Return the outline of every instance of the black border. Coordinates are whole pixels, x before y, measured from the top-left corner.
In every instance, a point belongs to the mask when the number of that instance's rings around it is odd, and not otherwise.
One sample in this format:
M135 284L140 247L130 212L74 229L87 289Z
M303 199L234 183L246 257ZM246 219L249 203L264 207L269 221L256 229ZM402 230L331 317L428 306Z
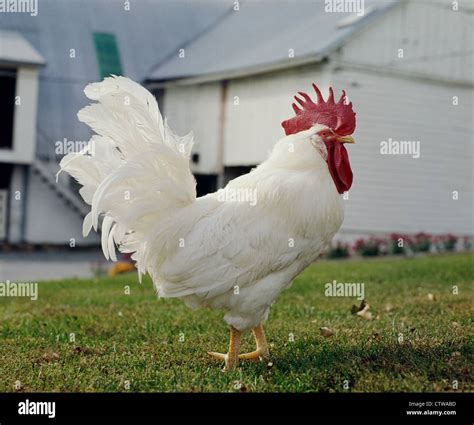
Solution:
M91 417L119 417L123 419L135 417L184 416L207 416L211 415L234 416L294 416L370 418L381 417L394 417L404 420L420 422L428 420L432 423L440 422L461 423L473 423L472 419L460 422L461 419L474 418L474 395L470 393L307 393L300 394L286 393L97 393L8 393L0 395L0 424L5 425L10 423L48 421L49 423L72 417L85 419ZM18 415L18 404L26 399L33 401L56 401L56 417L52 419L33 415L24 416ZM427 410L456 411L456 416L407 415L406 410ZM409 402L432 402L431 407L409 407ZM455 406L437 406L435 402L455 402Z

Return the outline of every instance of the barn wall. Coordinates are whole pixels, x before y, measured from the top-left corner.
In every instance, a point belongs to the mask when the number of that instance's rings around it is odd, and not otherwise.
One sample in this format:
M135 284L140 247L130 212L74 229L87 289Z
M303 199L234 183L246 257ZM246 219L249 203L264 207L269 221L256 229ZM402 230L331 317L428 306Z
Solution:
M8 236L8 241L11 243L21 243L23 237L24 211L21 197L25 192L25 178L27 171L27 166L15 165L12 172L10 187L9 200Z
M472 44L472 31L474 11L472 2L467 0L459 1L459 10L452 11L453 2L449 0L412 1L403 3L369 25L356 37L342 48L340 60L351 63L394 72L402 72L446 80L474 83L472 64L473 57ZM403 49L403 58L398 57L399 49Z
M349 154L354 174L354 185L350 191L343 230L348 231L359 231L388 232L395 231L472 234L474 228L473 224L472 133L472 88L464 88L346 70L334 73L334 84L338 89L347 88L349 95L355 106L358 121L355 136L356 144L348 147ZM420 141L420 158L416 159L405 155L384 155L380 153L381 142L390 139L394 140ZM459 106L453 106L453 94L459 97ZM459 191L459 200L453 200L453 191Z
M314 65L309 67L297 68L288 71L234 80L229 81L225 115L224 150L224 162L225 166L255 165L265 160L275 143L284 135L281 122L295 115L291 107L293 95L302 90L312 94L311 82L315 82L322 90L326 90L329 79L326 66Z
M175 86L167 88L164 93L163 102L164 115L168 118L168 122L173 131L181 136L193 131L195 143L192 153L199 153L200 159L199 164L192 164L192 172L207 174L219 173L221 169L221 155L219 145L221 90L221 82L216 83L185 86Z
M76 246L85 245L96 245L100 241L96 234L92 231L88 238L83 238L82 233L82 219L79 214L64 204L64 200L58 197L54 190L47 186L38 175L29 170L28 175L26 205L26 233L25 238L27 243L39 243L60 244L65 246L69 246L71 237L75 239Z
M291 108L292 96L299 90L310 91L310 83L315 81L325 93L332 84L338 94L344 87L357 108L358 126L355 136L357 144L348 148L355 179L346 204L346 218L342 231L345 235L399 232L414 233L422 231L437 233L473 234L472 119L473 86L472 53L468 51L471 13L451 11L451 1L429 2L407 1L376 20L332 56L326 65L315 64L283 71L230 80L225 91L223 145L223 166L251 166L265 160L274 144L283 134L280 123L294 114ZM220 83L166 89L165 111L173 128L182 133L194 129L201 153L201 161L210 161L202 170L219 170L220 115L221 87ZM380 154L380 142L390 139L397 141L420 141L421 158ZM397 58L398 48L403 48L404 58ZM459 105L453 105L453 95L459 99ZM460 198L453 200L455 190Z

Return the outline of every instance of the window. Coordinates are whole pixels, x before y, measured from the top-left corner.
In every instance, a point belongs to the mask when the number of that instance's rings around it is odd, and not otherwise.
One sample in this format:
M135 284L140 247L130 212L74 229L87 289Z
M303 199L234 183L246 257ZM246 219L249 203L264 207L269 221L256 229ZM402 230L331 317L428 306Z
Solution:
M0 127L0 149L13 149L13 124L15 104L16 78L16 70L4 69L0 69L0 113L2 125Z
M114 34L95 32L97 33L93 33L93 37L99 68L100 80L112 74L117 75L123 75L119 51L116 39Z

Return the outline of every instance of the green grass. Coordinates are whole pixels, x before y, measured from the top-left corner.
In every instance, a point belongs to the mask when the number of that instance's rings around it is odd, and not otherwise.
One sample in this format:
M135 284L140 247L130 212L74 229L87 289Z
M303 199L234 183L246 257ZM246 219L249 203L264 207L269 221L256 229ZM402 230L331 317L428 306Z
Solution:
M222 365L205 354L207 350L223 351L227 348L228 334L221 312L205 310L191 311L179 300L157 300L149 280L139 285L135 274L97 280L72 280L40 283L38 301L15 298L0 299L0 391L15 391L15 381L22 383L19 391L194 391L304 392L309 391L339 392L420 391L453 391L452 382L458 380L458 391L472 391L473 373L472 315L473 287L473 259L470 254L409 259L379 259L359 261L319 261L296 279L291 289L284 292L272 309L266 328L273 364L244 362L235 372L223 373ZM324 284L335 279L339 282L365 282L365 295L374 315L372 321L351 315L351 306L360 302L352 298L334 298L324 296ZM333 337L322 337L319 329L322 325L336 331ZM253 350L253 339L248 334L244 339L244 350ZM131 295L124 295L124 285L130 285ZM452 294L453 284L459 287L459 295ZM403 343L398 342L399 332L403 334ZM68 340L71 333L75 334L75 341ZM344 389L344 381L348 381L349 389Z

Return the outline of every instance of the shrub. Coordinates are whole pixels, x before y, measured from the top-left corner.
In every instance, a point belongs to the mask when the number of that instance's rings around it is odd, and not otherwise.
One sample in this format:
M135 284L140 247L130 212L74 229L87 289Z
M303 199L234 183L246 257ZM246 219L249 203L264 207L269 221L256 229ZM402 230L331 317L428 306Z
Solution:
M382 243L381 239L371 237L371 238L365 240L363 239L359 239L355 242L354 247L354 251L358 254L362 256L374 256L381 255L382 251L381 247Z
M432 244L431 239L431 235L430 235L426 233L422 232L415 235L411 245L414 252L429 252Z
M349 248L348 244L344 244L340 242L337 242L337 244L331 246L328 252L327 257L331 259L344 258L350 257L349 256Z
M454 251L459 238L451 234L444 235L446 236L441 237L441 243L443 248L447 251Z
M399 254L403 254L407 251L405 245L411 242L408 238L400 234L392 233L394 234L391 234L389 239L388 250L390 254L394 254L395 255ZM400 246L400 242L402 242L402 246Z

